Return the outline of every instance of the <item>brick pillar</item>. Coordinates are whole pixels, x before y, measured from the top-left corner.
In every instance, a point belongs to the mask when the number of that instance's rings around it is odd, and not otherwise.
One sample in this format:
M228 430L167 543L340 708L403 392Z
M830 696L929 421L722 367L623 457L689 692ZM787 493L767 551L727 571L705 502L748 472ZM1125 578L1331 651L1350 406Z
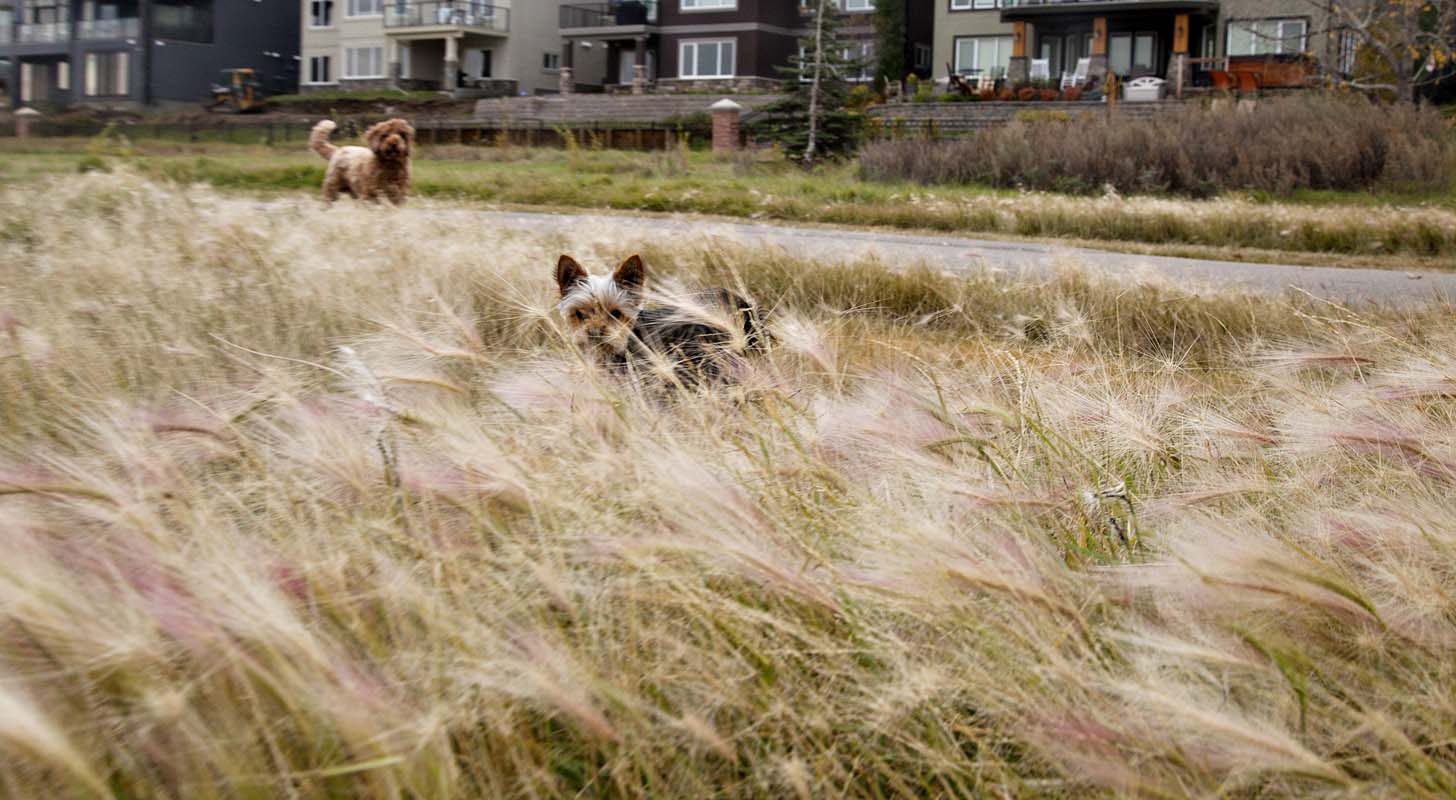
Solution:
M1020 21L1013 23L1013 48L1008 67L1007 80L1013 85L1029 82L1029 61L1027 53L1028 43L1028 28L1027 23Z
M1172 89L1169 93L1181 96L1181 90L1191 84L1192 69L1188 62L1191 50L1190 45L1191 34L1190 15L1180 14L1175 17L1173 48L1173 54L1169 62L1167 79Z
M28 107L21 107L14 115L16 138L21 139L30 138L34 133L34 125L42 116L40 112ZM14 90L18 95L19 89L18 85Z
M1109 71L1107 21L1107 17L1095 17L1094 22L1094 27L1092 49L1089 66L1089 79L1096 77L1101 84Z
M713 119L712 144L714 152L733 152L739 148L741 133L741 114L744 107L729 99L725 98L708 107Z

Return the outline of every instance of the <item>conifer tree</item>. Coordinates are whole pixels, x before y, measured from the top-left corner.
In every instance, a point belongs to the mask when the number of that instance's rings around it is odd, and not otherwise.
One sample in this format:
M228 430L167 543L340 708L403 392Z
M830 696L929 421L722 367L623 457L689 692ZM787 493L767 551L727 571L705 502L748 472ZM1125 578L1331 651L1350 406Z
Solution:
M778 68L786 96L765 108L754 129L762 137L781 144L790 158L810 167L820 160L845 154L857 144L861 119L846 108L850 89L849 76L858 71L859 65L846 58L847 46L838 37L838 14L836 0L813 0L805 12L810 36L801 43L801 55L791 58L790 66Z

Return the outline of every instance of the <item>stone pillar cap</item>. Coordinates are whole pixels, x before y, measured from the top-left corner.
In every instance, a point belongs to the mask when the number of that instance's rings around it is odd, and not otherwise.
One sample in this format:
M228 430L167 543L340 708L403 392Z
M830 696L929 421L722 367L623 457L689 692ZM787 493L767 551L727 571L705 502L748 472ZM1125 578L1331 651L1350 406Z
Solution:
M30 107L23 107L14 112L16 116L42 116L42 113Z
M710 106L708 110L716 112L737 111L745 110L743 106L728 98L723 98Z

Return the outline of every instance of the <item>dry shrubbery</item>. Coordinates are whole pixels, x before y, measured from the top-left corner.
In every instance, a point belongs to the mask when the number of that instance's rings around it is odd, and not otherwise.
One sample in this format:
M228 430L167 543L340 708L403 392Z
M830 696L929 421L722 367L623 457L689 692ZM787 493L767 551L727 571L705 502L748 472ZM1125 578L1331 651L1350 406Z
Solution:
M566 241L504 236L426 201L404 211L300 203L268 206L96 173L0 197L0 787L10 796L744 797L1070 795L1445 796L1455 791L1456 680L1456 324L1447 308L1395 318L1294 301L1191 297L1170 288L1109 286L1070 274L1043 283L815 265L721 241L667 240L645 251L653 268L686 282L729 281L771 305L776 342L733 391L665 397L584 370L551 320L550 262L564 248L606 264L631 246L610 228L582 230Z
M1449 190L1456 179L1456 141L1450 124L1433 108L1373 103L1360 98L1310 96L1263 101L1250 112L1189 107L1149 119L1089 114L1068 123L1019 121L964 138L932 142L920 140L886 140L868 144L861 153L862 172L868 179L936 184L980 184L1075 192L1094 192L1110 186L1123 193L1171 193L1203 197L1226 191L1255 190L1283 196L1300 189L1362 190L1366 189Z

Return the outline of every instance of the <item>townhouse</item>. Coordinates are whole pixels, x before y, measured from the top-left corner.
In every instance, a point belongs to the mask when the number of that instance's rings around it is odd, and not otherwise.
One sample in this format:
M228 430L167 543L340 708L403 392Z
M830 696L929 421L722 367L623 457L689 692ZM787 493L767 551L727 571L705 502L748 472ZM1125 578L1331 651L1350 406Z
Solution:
M1353 58L1352 39L1328 28L1317 4L1308 0L936 0L934 56L935 74L990 75L1017 81L1032 77L1033 63L1053 79L1075 70L1079 60L1087 58L1092 76L1112 71L1124 77L1171 76L1180 54L1192 59L1215 59L1224 57L1313 55L1325 69L1347 72ZM1195 74L1207 66L1190 69Z
M292 91L297 84L299 28L296 7L291 0L17 0L0 4L0 65L8 69L6 83L11 105L125 107L155 104L198 104L208 99L211 83L220 81L222 69L253 67L268 92Z
M501 96L557 90L559 78L558 0L302 0L302 91L396 88L451 91L460 96Z
M809 37L807 0L610 0L606 2L567 2L560 8L562 91L675 91L708 90L743 91L775 88L780 83L780 71L800 49L800 42ZM877 2L896 2L905 5L907 36L904 43L907 65L928 77L931 68L933 0L835 0L842 15L840 36L848 45L846 55L864 66L853 79L868 80L874 76L875 40L872 16Z

